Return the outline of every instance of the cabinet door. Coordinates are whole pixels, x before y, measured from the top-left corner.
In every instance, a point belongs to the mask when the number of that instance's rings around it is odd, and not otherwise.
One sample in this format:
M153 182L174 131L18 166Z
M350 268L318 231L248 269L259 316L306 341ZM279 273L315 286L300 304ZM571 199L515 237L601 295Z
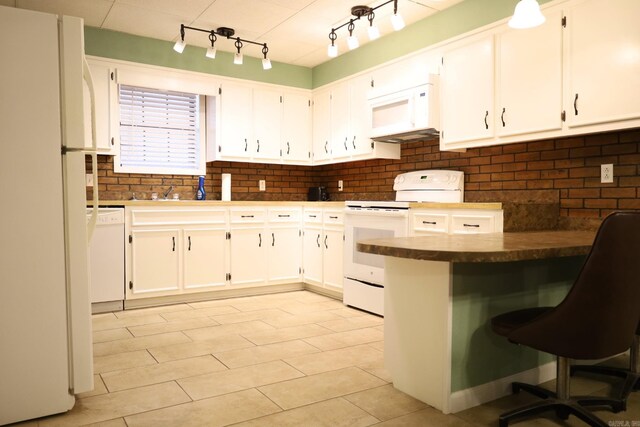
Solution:
M249 144L249 150L254 158L259 159L280 159L280 148L282 117L282 96L280 92L262 89L253 89L253 139Z
M220 125L221 129L220 133L221 139L218 144L219 154L222 158L251 158L251 153L249 145L252 139L253 120L252 117L252 89L248 87L230 84L223 84L220 99Z
M117 86L115 82L115 69L105 65L94 62L90 62L90 69L94 86L95 103L96 137L97 147L100 154L115 155L117 147L117 131L119 127L117 109ZM91 114L91 101L88 87L86 82L84 82L84 99L85 145L88 149L92 143Z
M546 13L546 21L543 25L526 31L510 29L499 35L497 40L498 64L497 76L499 96L495 113L497 132L500 136L506 136L545 131L558 130L562 128L561 112L562 108L562 28L561 23L562 15L560 11Z
M640 60L638 59L640 50L640 26L637 21L640 16L640 2L636 0L589 0L578 3L570 9L567 19L567 58L565 108L569 127L577 127L585 125L619 121L640 117Z
M183 234L183 254L184 276L183 287L186 289L197 289L210 286L222 286L226 284L227 263L226 236L226 230L212 228L210 229L184 229Z
M313 101L313 161L323 161L331 158L331 117L330 113L331 93L327 90L314 94Z
M270 243L263 227L238 227L231 230L230 248L231 266L231 285L257 285L266 283L267 278L266 245Z
M334 86L331 91L330 118L331 116L331 149L333 158L342 158L350 155L348 148L352 138L349 126L349 89L348 82L343 82Z
M312 117L310 97L293 93L285 93L283 97L283 120L281 145L282 155L282 159L286 161L305 162L311 162Z
M268 237L268 278L269 282L296 282L300 281L301 267L301 241L300 228L296 225L295 227L279 228L271 228Z
M179 288L179 229L149 229L147 230L136 230L132 232L132 255L131 259L132 265L132 287L128 293L128 298L143 297L155 293L175 293Z
M336 229L325 229L324 232L323 242L324 248L323 266L324 282L325 286L342 289L343 277L343 249L344 245L343 236L343 231Z
M441 146L446 149L449 144L486 139L492 137L494 133L493 125L494 97L494 47L493 34L449 51L444 55L441 79L441 103L442 107L441 116Z
M323 282L323 240L322 229L313 227L305 227L303 239L303 254L304 260L303 264L304 274L304 281L309 283L322 284Z
M367 74L353 79L350 83L350 138L347 142L348 152L353 156L369 154L372 150L370 135L372 126L371 119L371 113L368 101L368 96L371 89L371 78Z

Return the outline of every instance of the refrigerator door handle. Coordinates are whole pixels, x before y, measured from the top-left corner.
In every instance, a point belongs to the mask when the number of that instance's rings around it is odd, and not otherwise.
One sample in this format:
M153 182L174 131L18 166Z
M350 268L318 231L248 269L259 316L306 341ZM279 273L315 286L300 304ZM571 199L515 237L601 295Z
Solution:
M92 164L93 185L93 207L91 216L88 225L88 242L91 242L96 226L97 221L99 201L98 190L97 152L96 124L95 103L95 92L94 85L89 65L83 54L83 78L86 82L89 90L90 99L91 123L92 151L90 152Z

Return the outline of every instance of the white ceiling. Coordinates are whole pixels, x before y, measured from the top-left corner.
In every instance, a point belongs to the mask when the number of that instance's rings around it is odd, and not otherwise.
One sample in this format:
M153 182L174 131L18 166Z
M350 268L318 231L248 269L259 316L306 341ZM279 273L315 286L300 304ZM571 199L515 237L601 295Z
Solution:
M268 44L270 60L309 67L315 66L328 60L327 53L328 35L332 27L337 26L349 20L351 7L358 4L376 7L386 0L355 0L348 2L340 0L98 0L0 0L2 5L82 17L86 25L169 41L176 41L179 37L180 24L201 28L208 31L222 26L234 28L238 37ZM462 1L458 0L398 0L398 11L408 25ZM393 2L377 10L375 22L383 36L393 31L388 19L393 11ZM185 38L186 45L209 46L208 34L187 30ZM369 24L365 18L356 23L355 33L362 44L367 42L366 28ZM340 52L345 52L348 32L345 26L338 31L338 46ZM219 38L216 47L220 50L234 52L233 42ZM261 57L260 47L247 45L242 52L248 56Z

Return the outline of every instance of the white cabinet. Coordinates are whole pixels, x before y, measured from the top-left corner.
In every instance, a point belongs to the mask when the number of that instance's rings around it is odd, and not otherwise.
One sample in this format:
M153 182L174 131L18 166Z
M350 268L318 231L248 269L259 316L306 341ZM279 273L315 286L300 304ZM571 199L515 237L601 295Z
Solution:
M637 22L640 15L640 3L636 0L617 0L613 2L602 0L586 0L576 2L567 12L565 55L566 59L566 77L564 106L567 117L567 123L570 128L617 122L626 127L623 122L627 120L640 118L640 27Z
M344 215L342 210L326 208L324 209L305 209L304 216L304 241L303 245L304 259L304 282L335 291L342 292L343 272L343 262L344 234L343 229Z
M215 153L218 159L246 159L250 158L252 154L249 145L252 141L253 135L252 98L252 89L248 86L243 86L226 83L222 85L220 95L220 118L219 122L220 130L220 141L217 141L218 148Z
M280 91L260 88L253 88L253 139L249 145L252 158L266 160L280 160L280 147L282 123L282 95Z
M268 239L269 237L267 258L268 262L268 277L269 283L284 283L299 282L301 278L302 266L302 253L301 208L269 208L268 219Z
M546 22L538 27L526 30L506 29L497 36L496 75L498 96L494 115L498 136L508 136L557 130L562 128L561 110L562 100L562 14L560 10L545 12Z
M129 282L128 298L171 293L178 291L180 287L179 266L179 229L173 228L161 229L150 227L145 227L131 231L131 252L132 268Z
M503 213L502 209L429 209L425 208L415 209L411 208L409 212L410 224L410 231L412 236L418 236L436 233L459 234L473 234L503 232Z
M89 59L88 62L93 82L95 99L96 142L100 154L115 155L119 145L119 127L118 98L117 85L115 79L116 68L112 65ZM89 90L87 84L84 82L84 100L85 146L91 147L92 130L91 125L91 107Z
M194 289L215 286L225 286L227 278L227 238L226 225L222 223L222 227L184 228L182 248L184 270L183 279L184 289Z
M313 130L312 153L312 158L314 162L322 162L331 158L331 91L327 89L314 93L313 98Z
M230 252L231 286L265 284L267 280L267 247L266 210L261 208L251 209L239 209L231 208L230 213L231 228L230 233Z
M282 161L289 163L302 164L311 162L312 120L311 96L297 93L289 91L285 91L283 97L282 130L281 146L282 154Z
M372 120L368 97L371 90L371 78L367 75L363 75L352 80L350 86L350 107L349 116L350 132L349 137L351 138L347 141L348 153L353 157L370 154L373 150L374 146L369 136L372 128Z
M451 148L452 144L468 141L475 141L494 137L494 35L485 35L446 52L443 57L442 73L441 78L441 131L440 144L442 149Z
M331 134L331 146L332 158L349 157L348 144L351 137L350 126L350 94L348 82L342 82L333 86L331 92L330 116Z

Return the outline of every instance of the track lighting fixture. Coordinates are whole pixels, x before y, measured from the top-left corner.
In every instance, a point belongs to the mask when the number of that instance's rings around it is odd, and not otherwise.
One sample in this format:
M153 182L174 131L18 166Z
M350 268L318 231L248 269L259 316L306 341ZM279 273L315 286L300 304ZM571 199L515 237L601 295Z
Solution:
M374 25L374 21L375 15L374 11L387 4L393 3L394 7L394 13L391 17L391 22L394 30L398 31L404 28L405 24L402 18L398 13L397 8L397 0L388 0L377 6L372 8L368 6L358 5L351 8L351 14L355 17L344 23L332 29L329 35L330 43L327 52L329 57L336 57L338 54L338 49L335 43L337 36L336 31L346 26L349 33L347 40L347 44L350 50L356 49L359 45L359 41L353 33L355 26L354 22L363 17L367 18L369 22L368 33L369 40L374 40L380 37L380 33L378 27Z
M540 6L536 0L520 0L517 4L515 8L514 14L508 23L509 27L516 29L523 29L532 28L540 25L545 22L545 18L540 9Z
M251 40L243 39L239 37L234 37L235 33L235 29L224 27L220 27L215 30L208 30L187 26L183 24L180 27L180 40L177 41L174 46L174 50L179 53L183 52L185 48L185 29L208 33L211 45L207 48L206 57L212 59L216 58L217 50L215 44L219 35L220 36L229 39L233 39L236 50L234 54L234 64L243 64L243 54L241 50L245 43L247 43L262 46L262 55L263 53L262 65L264 70L268 70L272 68L271 60L267 58L268 48L266 43L259 43Z

